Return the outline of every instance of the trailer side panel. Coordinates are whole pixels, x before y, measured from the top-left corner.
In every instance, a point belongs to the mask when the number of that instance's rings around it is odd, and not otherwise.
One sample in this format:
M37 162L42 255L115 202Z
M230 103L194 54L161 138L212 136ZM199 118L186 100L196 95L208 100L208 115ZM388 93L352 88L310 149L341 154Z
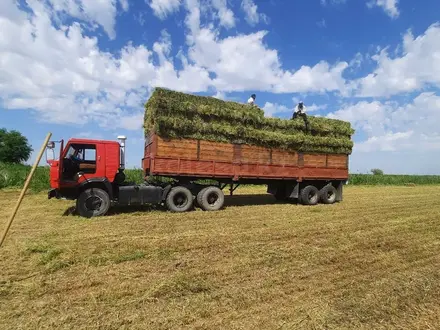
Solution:
M143 162L143 167L147 175L158 175L178 177L183 176L206 178L230 178L236 181L243 179L310 180L346 180L348 176L348 155L306 154L254 146L185 139L179 139L165 140L153 134L147 140Z

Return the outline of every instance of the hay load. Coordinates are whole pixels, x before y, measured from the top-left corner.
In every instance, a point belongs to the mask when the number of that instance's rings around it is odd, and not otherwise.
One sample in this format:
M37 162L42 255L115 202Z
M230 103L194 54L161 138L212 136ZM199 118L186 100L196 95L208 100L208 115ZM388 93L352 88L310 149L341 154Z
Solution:
M157 87L145 106L145 133L148 134L153 132L164 138L178 138L199 139L218 142L238 143L312 153L351 154L353 144L351 137L354 132L348 122L326 118L309 116L309 132L305 128L304 121L300 118L293 120L285 120L277 118L264 118L264 111L260 108L234 102L224 101L212 97L196 96Z

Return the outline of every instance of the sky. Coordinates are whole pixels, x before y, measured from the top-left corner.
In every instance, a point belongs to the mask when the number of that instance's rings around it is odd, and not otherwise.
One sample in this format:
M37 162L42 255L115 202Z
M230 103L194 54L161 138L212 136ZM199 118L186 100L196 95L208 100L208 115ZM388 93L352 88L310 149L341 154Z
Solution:
M350 173L367 173L373 168L381 168L385 173L404 174L440 174L440 1L434 0L100 0L0 0L0 127L17 130L27 137L35 150L29 162L33 161L48 132L57 140L79 137L115 140L120 133L127 136L127 167L140 167L143 154L143 107L155 86L244 103L254 92L257 96L257 105L264 109L266 116L289 119L297 102L304 101L309 115L348 120L355 130L353 152L350 158Z

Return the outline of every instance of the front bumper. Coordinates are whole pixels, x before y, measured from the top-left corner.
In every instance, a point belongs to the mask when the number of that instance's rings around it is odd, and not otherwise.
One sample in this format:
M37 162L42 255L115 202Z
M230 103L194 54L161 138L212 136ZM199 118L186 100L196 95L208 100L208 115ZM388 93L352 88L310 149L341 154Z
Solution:
M58 198L57 199L61 196L59 196L59 192L58 189L51 189L50 191L49 189L48 195L48 199L54 198Z

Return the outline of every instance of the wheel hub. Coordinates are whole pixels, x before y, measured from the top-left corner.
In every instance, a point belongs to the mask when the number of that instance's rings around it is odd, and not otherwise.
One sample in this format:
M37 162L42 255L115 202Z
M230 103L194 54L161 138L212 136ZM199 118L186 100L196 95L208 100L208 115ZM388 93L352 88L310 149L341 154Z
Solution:
M95 211L100 209L102 205L102 199L96 196L90 196L86 201L86 203L85 203L88 210Z

